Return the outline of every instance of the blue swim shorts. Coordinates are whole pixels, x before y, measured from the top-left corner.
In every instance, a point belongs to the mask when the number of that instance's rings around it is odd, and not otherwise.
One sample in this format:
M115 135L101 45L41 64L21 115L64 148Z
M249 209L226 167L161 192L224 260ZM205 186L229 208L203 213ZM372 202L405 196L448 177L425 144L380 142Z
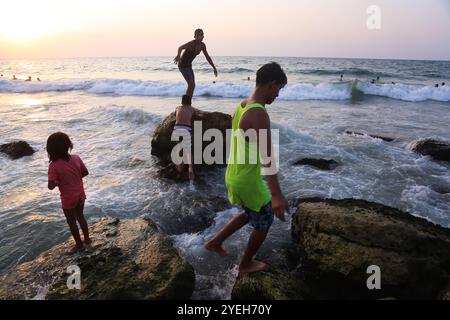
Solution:
M244 211L245 215L249 218L249 223L255 230L268 232L274 220L274 213L272 209L272 203L270 202L262 207L260 211L256 212L244 207Z

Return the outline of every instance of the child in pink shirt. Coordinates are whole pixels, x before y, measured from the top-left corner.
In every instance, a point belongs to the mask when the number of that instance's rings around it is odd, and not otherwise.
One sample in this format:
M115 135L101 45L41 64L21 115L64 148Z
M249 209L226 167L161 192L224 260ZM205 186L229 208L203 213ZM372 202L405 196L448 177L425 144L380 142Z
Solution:
M57 186L60 192L62 208L76 244L68 253L71 254L81 251L85 249L84 245L90 246L91 242L89 235L88 226L83 213L86 196L84 191L83 178L89 174L83 162L77 154L69 154L69 151L73 149L73 145L70 139L65 133L58 132L51 135L47 141L47 150L50 161L48 172L48 187L51 191ZM80 225L84 238L84 244L81 240L77 224L77 220Z

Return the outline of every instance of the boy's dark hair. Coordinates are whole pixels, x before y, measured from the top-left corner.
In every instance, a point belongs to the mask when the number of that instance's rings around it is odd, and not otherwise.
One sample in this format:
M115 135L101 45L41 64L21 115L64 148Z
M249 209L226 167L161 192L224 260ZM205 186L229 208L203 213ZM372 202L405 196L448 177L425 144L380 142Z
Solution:
M262 66L256 73L256 85L259 86L265 85L275 80L277 84L283 87L287 84L287 78L285 73L279 64L275 62L271 62Z
M197 36L199 34L203 34L204 33L202 29L199 28L195 30L194 35L195 36Z
M73 150L73 145L68 135L62 132L56 132L49 136L46 147L50 162L53 162L59 159L63 159L68 161L70 159L69 150Z
M182 98L182 102L180 102L184 105L191 105L192 103L192 97L188 95L183 95Z

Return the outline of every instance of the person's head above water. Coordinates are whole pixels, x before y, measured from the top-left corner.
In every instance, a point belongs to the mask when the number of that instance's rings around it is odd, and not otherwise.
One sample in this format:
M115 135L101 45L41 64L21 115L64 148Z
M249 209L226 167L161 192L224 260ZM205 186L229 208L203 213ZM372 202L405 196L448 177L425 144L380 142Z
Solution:
M69 151L73 149L73 145L68 135L62 132L56 132L49 136L47 143L46 148L50 161L51 162L55 161L59 159L69 160L70 156L69 155Z
M192 97L188 95L183 95L182 98L182 102L181 100L182 105L191 105L192 103Z
M195 40L202 41L204 38L204 34L203 30L199 28L195 30L194 35Z
M275 62L271 62L262 66L257 72L256 77L256 85L257 89L264 89L266 92L266 103L271 104L278 96L280 91L287 83L287 77L285 73L279 64Z
M445 82L442 82L441 86L445 86Z

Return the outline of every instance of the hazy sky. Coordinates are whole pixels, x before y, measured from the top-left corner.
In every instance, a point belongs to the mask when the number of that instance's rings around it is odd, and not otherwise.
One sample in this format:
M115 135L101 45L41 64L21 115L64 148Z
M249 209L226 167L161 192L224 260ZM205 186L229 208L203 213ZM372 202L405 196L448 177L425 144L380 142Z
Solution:
M2 0L0 23L0 58L143 56L174 56L179 45L192 39L194 29L201 27L205 32L205 41L211 56L237 55L259 56L350 57L420 59L435 59L450 60L450 0L279 0L275 1L253 0L166 0L162 1L152 0ZM381 30L369 30L366 23L370 16L366 11L371 4L381 8Z

